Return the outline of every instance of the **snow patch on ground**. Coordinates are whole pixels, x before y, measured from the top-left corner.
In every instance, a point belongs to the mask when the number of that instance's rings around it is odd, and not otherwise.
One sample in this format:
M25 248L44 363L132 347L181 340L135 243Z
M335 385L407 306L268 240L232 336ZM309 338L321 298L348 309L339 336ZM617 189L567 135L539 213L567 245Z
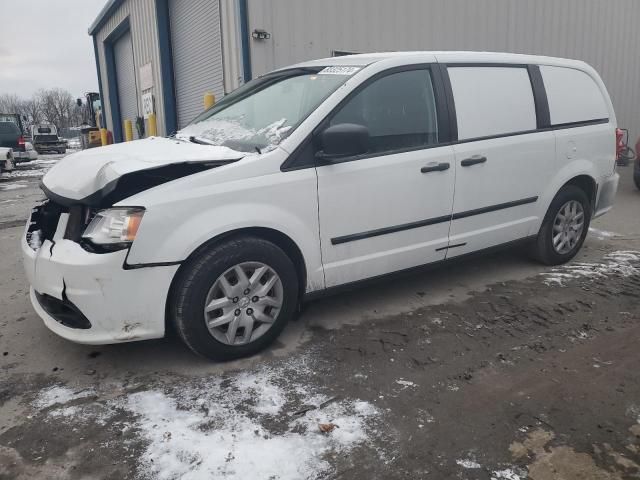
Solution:
M525 476L523 476L518 472L513 469L508 468L503 470L495 471L492 473L491 480L524 480Z
M225 387L217 379L184 392L169 394L157 391L140 392L129 396L124 408L137 416L135 427L148 443L142 462L143 471L149 478L170 479L206 479L223 477L227 479L272 478L287 480L314 478L331 472L331 466L324 456L334 453L348 454L354 447L367 442L370 434L368 421L378 416L377 408L365 402L346 400L335 401L322 408L315 408L298 417L292 414L300 405L317 404L318 395L304 393L291 408L285 408L306 389L278 382L282 372L265 368L252 373L242 373ZM318 429L320 423L333 423L337 426L331 433L325 434ZM278 418L279 428L270 429L273 416Z
M417 387L418 385L413 382L402 379L397 379L399 380L395 380L395 383L405 388L402 389L405 389L411 387Z
M589 228L589 233L593 236L601 240L604 240L610 238L619 237L620 235L616 233L597 229L592 227Z
M578 262L551 269L549 272L544 272L540 274L543 278L543 283L549 286L565 286L566 282L572 279L586 278L590 279L599 278L604 278L611 275L618 275L626 277L640 273L640 251L617 251L603 256L603 261L599 263L584 263Z
M34 406L38 408L46 408L51 407L57 404L62 405L66 404L74 400L87 397L95 394L94 389L86 389L78 391L75 391L67 387L59 386L52 386L41 391L34 402Z
M380 436L381 412L371 403L355 399L347 399L329 396L311 382L316 373L306 360L298 358L280 364L220 377L212 376L149 390L121 394L110 400L99 394L95 400L69 405L71 401L97 394L90 389L77 392L67 387L53 386L42 391L33 404L37 408L50 408L46 415L54 420L85 423L90 421L111 427L134 432L142 450L138 463L138 473L142 478L191 480L221 478L229 480L253 478L287 480L329 478L333 473L332 458L348 456L355 448L373 445L371 440ZM322 433L319 424L336 425L329 433Z
M2 178L16 178L37 177L41 177L46 173L45 169L33 169L17 170L18 169L8 172L2 172Z
M466 469L478 469L482 468L480 464L477 462L473 460L469 459L458 459L457 461L456 459L456 464Z
M0 190L5 191L15 190L24 188L28 187L28 185L22 181L18 181L20 182L13 183L9 183L5 185L0 184Z

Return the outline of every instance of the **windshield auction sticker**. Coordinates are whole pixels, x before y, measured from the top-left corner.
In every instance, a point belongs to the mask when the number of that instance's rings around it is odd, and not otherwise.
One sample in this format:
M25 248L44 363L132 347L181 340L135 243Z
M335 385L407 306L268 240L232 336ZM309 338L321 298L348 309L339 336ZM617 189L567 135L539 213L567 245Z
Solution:
M323 69L317 74L326 75L344 75L349 76L353 75L359 71L362 67L342 66L331 66Z

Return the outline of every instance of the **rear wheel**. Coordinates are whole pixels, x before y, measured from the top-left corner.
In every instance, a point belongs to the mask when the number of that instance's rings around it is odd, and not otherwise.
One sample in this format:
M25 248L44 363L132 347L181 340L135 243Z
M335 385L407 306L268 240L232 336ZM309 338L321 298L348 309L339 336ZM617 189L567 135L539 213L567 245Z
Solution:
M170 302L169 313L179 335L189 348L199 355L216 360L227 360L252 355L263 349L274 341L295 313L298 300L298 280L293 262L279 247L267 241L252 237L241 237L207 249L184 265L177 277Z
M573 259L584 243L588 230L592 213L591 205L587 196L583 190L573 185L567 185L561 189L552 202L546 215L533 247L533 256L539 261L547 265L557 265L565 263Z

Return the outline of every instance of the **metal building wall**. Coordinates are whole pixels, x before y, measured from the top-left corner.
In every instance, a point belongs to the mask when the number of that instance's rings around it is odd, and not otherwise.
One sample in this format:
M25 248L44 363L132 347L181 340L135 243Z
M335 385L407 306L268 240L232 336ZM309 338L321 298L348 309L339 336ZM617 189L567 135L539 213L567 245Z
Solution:
M249 0L249 30L262 29L271 34L270 40L251 40L251 63L254 77L278 67L309 59L331 56L334 50L360 52L400 50L478 50L536 54L581 59L595 67L600 73L611 94L620 126L630 128L633 139L640 135L640 36L640 0L339 0Z
M122 21L129 17L134 56L135 70L139 85L139 68L147 63L152 62L152 68L154 85L153 92L155 100L155 108L159 135L165 134L165 119L160 70L160 56L156 14L156 0L128 0L123 2L96 34L101 80L104 95L103 106L109 130L114 130L111 122L110 87L107 77L107 70L105 56L104 41ZM137 91L138 110L142 111L140 96L141 92Z

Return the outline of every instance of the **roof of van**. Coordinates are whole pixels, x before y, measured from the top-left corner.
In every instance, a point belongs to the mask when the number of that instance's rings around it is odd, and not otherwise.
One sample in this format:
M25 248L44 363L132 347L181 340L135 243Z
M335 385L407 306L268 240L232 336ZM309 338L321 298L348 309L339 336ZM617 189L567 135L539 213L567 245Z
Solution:
M439 63L453 63L457 62L472 63L501 63L555 65L560 65L583 69L588 66L582 61L553 57L507 53L493 52L453 51L408 51L406 52L386 52L349 55L325 58L299 63L294 67L309 67L335 65L364 66L386 60L394 59L398 60L405 59L409 61L418 57L435 57Z

